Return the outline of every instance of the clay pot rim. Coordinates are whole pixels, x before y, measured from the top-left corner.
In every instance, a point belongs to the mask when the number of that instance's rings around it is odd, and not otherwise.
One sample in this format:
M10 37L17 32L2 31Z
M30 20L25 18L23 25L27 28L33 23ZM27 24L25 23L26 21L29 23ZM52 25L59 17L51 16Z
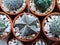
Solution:
M47 45L47 42L44 40L40 38L41 39L37 39L31 44L34 45L35 42L39 40L43 41L46 45Z
M30 7L30 2L29 1L31 0L26 1L28 2L28 7L30 11L34 14L38 16L45 16L49 14L54 10L55 6L55 0L53 0L54 4L53 2L53 7L52 8L47 14L43 14L39 13L40 14L35 13Z
M24 4L26 5L25 6L20 8L23 8L16 13L14 14L13 12L12 14L5 11L2 6L2 0L1 1L1 6L0 6L2 10L6 13L10 15L16 15L22 13L25 9L27 5L27 4ZM25 0L25 3L28 3L27 2L27 1Z
M14 30L13 28L12 30L12 31L15 37L19 40L23 41L24 42L28 42L33 40L37 38L40 33L40 31L38 31L37 35L33 38L29 40L25 40L20 38L16 36L13 30ZM24 14L22 13L18 15L18 16L17 15L13 21L13 26L14 29L14 24L16 19L20 16L22 16ZM38 22L40 26L38 27L41 27L40 21L38 19ZM35 17L37 16L32 15L34 14L28 13L26 13L31 15Z
M43 19L42 26L42 30L44 34L47 38L48 39L54 41L60 41L60 39L54 38L47 36L44 30L44 21L50 16L55 14L55 15L60 16L60 13L56 12L52 13L48 15ZM57 15L57 14L58 14L59 15Z
M60 42L56 42L52 43L52 45L54 45L60 43Z
M7 41L7 45L8 45L8 42L11 40L15 39L22 43L22 45L24 45L21 41L15 38L10 39L9 41Z
M7 37L8 37L11 32L12 26L12 20L6 13L2 12L0 12L0 14L6 15L9 20L10 20L10 25L11 23L10 28L10 32L4 37L2 35L1 39L5 39Z
M59 10L60 10L60 7L58 3L58 0L56 0L56 3Z

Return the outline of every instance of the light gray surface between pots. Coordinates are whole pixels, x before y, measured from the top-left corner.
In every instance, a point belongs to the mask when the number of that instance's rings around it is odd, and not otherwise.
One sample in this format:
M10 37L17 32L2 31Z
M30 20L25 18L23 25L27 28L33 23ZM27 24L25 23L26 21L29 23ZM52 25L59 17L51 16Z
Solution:
M8 38L7 38L3 40L0 40L0 45L7 45L7 42Z

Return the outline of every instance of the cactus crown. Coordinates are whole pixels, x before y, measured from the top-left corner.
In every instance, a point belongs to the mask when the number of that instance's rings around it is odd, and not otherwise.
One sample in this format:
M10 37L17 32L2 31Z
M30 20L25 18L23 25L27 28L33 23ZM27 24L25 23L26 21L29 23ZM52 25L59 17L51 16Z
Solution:
M48 17L46 21L47 21L45 24L45 28L44 26L46 33L47 31L47 35L50 37L55 37L60 38L60 16L57 16L56 15Z
M52 0L34 0L35 5L36 9L43 13L48 9L46 8L49 8L52 2Z
M25 12L23 15L23 16L16 20L15 23L14 27L18 27L20 32L21 32L21 35L22 37L31 35L32 34L37 34L38 30L37 32L38 28L37 24L38 18L36 18L28 14L28 16Z
M53 22L51 22L50 28L50 32L54 35L60 35L60 15L57 20L53 20Z
M6 7L11 11L15 10L16 12L19 8L20 9L23 4L23 0L4 0L3 2Z

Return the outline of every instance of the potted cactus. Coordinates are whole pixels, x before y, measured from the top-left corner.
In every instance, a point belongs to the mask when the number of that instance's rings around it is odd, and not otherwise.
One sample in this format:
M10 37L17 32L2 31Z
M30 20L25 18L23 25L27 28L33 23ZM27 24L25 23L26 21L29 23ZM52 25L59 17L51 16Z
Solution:
M7 45L23 45L23 43L15 38L11 39L7 42Z
M28 3L28 7L32 13L33 13L39 16L44 16L52 12L55 6L55 0L29 0Z
M0 12L0 39L3 39L9 35L11 31L12 25L12 21L10 17L6 14L2 12Z
M44 40L40 39L38 39L34 41L32 45L47 45L47 44Z
M60 11L60 0L56 0L56 10L59 11Z
M13 24L13 30L12 30L14 35L16 35L14 36L20 40L25 42L34 40L39 34L40 32L40 22L37 17L36 18L33 14L29 13L23 13L19 15L14 19Z
M2 10L8 14L13 15L15 15L20 13L25 9L26 5L26 0L1 0L1 6Z
M43 32L48 39L55 41L60 41L60 13L55 13L57 12L53 13L52 13L45 17L44 21L43 19L42 28Z

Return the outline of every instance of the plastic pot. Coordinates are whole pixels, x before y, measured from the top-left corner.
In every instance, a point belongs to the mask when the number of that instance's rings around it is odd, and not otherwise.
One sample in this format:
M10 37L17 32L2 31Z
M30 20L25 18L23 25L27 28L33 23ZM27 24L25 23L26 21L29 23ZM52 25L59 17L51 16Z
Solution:
M1 0L1 7L3 11L10 15L16 15L22 12L23 12L23 11L26 7L26 0ZM17 3L17 4L16 5L16 3Z
M13 30L12 31L15 37L20 40L26 42L34 40L36 37L37 39L38 34L39 36L40 30L40 22L37 17L30 13L24 13L20 14L14 19L13 24ZM37 26L37 27L36 28L36 26Z
M45 5L44 2L43 2L44 0L42 1L42 0L28 0L28 7L33 14L37 15L37 16L45 16L51 13L53 10L55 6L55 0L50 0L50 2L47 2L47 1L49 1L49 0L45 0ZM49 6L46 5L49 4ZM46 3L47 2L47 3ZM49 3L50 3L50 4ZM46 7L46 8L45 8Z
M12 28L12 21L10 17L6 14L2 12L0 12L0 39L3 39L9 36L10 33Z

